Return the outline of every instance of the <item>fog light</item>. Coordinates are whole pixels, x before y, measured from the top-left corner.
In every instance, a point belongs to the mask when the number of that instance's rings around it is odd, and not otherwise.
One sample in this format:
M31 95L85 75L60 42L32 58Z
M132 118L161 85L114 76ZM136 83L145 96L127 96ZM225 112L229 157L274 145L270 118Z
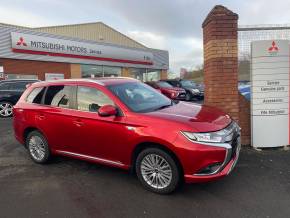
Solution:
M195 174L197 175L201 174L203 175L212 174L217 172L220 168L222 164L223 163L216 163L214 164L208 165L208 166L202 169Z

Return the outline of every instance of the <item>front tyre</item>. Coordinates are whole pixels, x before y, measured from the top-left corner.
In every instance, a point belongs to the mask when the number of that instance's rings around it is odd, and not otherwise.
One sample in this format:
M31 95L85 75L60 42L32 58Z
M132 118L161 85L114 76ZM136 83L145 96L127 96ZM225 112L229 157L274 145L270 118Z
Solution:
M50 157L50 152L49 147L47 141L43 135L38 131L31 131L33 132L29 133L26 139L26 146L28 150L30 156L33 161L40 164L44 164L44 163L48 162L48 161Z
M136 171L138 178L145 188L146 188L153 192L161 194L168 194L174 191L177 187L179 183L180 179L180 172L176 163L174 159L166 152L160 149L156 148L149 148L142 151L138 156L136 162Z

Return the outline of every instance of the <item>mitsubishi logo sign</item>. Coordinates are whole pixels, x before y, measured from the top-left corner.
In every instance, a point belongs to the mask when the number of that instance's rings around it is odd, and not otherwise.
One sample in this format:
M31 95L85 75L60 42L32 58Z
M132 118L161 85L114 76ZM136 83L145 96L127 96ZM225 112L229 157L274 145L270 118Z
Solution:
M271 47L268 48L269 53L274 53L274 54L278 52L279 49L276 44L275 41L273 41Z
M17 41L16 45L21 46L21 45L26 46L28 45L26 44L23 37L20 37L18 43Z

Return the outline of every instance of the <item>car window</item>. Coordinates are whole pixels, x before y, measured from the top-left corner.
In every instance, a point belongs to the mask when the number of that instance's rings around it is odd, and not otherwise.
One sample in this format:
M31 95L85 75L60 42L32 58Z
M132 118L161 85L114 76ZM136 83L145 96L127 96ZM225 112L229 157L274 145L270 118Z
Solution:
M143 112L148 112L152 111L157 110L162 107L165 106L171 105L171 100L164 96L154 89L145 85L145 84L141 83L137 82L139 83L129 83L114 85L109 86L109 89L125 104L133 111L142 113Z
M0 83L0 91L5 91L10 90L10 84L12 83L5 82L4 83Z
M10 90L15 91L22 91L26 90L26 85L32 82L28 82L28 81L26 82L11 82L10 86Z
M114 105L114 102L106 95L101 91L97 89L88 87L80 86L78 86L77 95L77 106L78 110L94 112L97 112L101 106L108 105Z
M178 85L178 81L165 81L175 87L179 86Z
M22 91L22 92L26 90L26 85L34 82L32 81L19 81L15 82L5 82L0 84L0 90L3 91Z
M41 104L41 102L45 89L44 87L41 87L33 89L31 93L30 93L26 99L26 102L30 103Z
M167 82L161 81L157 82L157 83L160 87L167 88L172 88L173 86Z
M57 106L55 107L69 108L71 99L70 98L72 90L72 87L70 86L49 86L46 93L45 98L44 104L46 105Z
M181 86L195 87L196 85L197 84L192 81L188 80L182 80L180 83L183 85Z

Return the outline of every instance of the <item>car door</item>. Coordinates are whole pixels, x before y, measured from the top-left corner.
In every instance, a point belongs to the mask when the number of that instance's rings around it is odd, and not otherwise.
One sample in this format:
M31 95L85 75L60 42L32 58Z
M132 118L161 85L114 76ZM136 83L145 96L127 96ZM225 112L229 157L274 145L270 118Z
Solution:
M104 162L109 161L120 162L120 153L128 143L128 130L125 125L125 117L121 113L117 116L102 117L98 115L98 110L101 106L108 105L112 105L116 106L109 96L100 90L94 87L86 86L77 86L77 100L76 111L73 112L74 122L75 122L74 135L78 136L74 142L78 148L80 154L89 157L101 158Z
M78 152L77 147L75 147L74 139L78 137L74 131L74 120L71 114L71 109L73 106L73 95L74 85L52 85L47 87L44 98L41 105L38 105L37 111L35 114L35 119L38 127L45 135L51 148L54 150L74 152Z

